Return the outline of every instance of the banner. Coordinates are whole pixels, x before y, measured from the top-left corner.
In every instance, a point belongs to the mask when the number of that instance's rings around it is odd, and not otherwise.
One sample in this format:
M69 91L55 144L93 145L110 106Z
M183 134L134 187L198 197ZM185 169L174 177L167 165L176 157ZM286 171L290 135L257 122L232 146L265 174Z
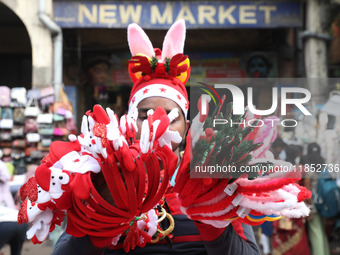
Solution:
M54 21L63 28L126 28L129 23L137 23L147 29L160 29L167 28L175 21L179 19L184 19L188 28L265 28L288 27L298 27L302 25L301 16L301 9L300 2L269 2L264 1L256 2L248 1L236 2L232 1L210 2L160 2L152 1L130 2L104 1L100 2L88 1L84 2L80 1L54 1Z

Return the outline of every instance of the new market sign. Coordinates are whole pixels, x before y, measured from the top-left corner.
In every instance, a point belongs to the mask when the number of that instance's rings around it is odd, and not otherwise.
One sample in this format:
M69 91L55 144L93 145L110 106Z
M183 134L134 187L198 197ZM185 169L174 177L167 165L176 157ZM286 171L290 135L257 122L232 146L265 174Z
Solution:
M135 22L145 28L156 29L167 28L177 19L184 19L188 28L264 28L287 27L297 27L301 26L301 7L299 2L269 2L264 1L254 2L235 2L231 1L211 2L169 2L143 1L139 2L107 1L98 2L80 1L53 1L54 13L54 19L58 25L64 28L126 28L128 24Z

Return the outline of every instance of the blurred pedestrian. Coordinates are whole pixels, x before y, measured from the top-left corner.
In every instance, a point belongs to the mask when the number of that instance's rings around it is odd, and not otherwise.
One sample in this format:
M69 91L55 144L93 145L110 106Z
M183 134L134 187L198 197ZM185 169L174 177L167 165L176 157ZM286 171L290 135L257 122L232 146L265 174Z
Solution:
M109 96L107 87L109 78L109 74L110 64L109 60L105 57L101 56L96 56L89 59L85 65L84 69L87 77L87 81L84 86L86 111L92 108L95 104L101 104L104 108L107 107Z
M330 254L328 240L325 231L325 219L320 216L316 208L312 198L311 198L306 201L312 207L310 215L307 217L308 223L307 222L308 236L310 241L313 254L322 255L326 255ZM321 154L321 150L320 146L316 143L312 143L308 145L307 155L304 158L302 163L310 165L313 164L324 164L325 162ZM318 179L318 173L314 171L306 171L306 175L304 179L304 186L312 191L313 197L315 197L317 191Z
M17 222L17 217L18 211L16 208L14 200L10 190L9 181L10 183L11 176L5 163L1 159L3 154L0 149L0 249L6 244L10 244L11 255L20 255L24 241L26 240L26 234L27 226L26 224L20 225Z
M285 150L287 146L285 142L282 140L283 139L279 137L275 139L275 140L271 145L270 150L273 154L274 158L277 159L286 160L286 152Z
M273 255L292 255L299 254L310 255L310 249L307 236L305 223L307 222L305 218L296 218L291 219L283 216L279 221L273 222ZM283 147L285 147L286 157L286 161L290 162L291 164L296 165L296 160L299 155L299 147L295 145L287 145ZM318 254L317 252L313 254ZM299 169L299 166L296 168Z

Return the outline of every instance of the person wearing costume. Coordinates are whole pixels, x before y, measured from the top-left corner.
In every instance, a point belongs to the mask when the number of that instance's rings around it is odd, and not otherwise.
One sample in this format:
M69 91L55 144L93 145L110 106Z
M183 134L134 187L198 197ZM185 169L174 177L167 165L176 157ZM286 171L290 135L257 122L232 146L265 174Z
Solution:
M129 63L129 73L134 84L130 96L128 113L119 119L111 109L96 105L83 118L81 136L69 136L70 142L55 142L51 144L49 155L43 159L33 178L21 189L21 197L24 202L18 217L19 223L28 222L32 225L26 234L35 243L41 243L67 213L67 229L55 246L53 254L166 254L180 253L193 254L260 254L250 225L258 225L267 220L277 220L280 216L297 217L308 215L309 211L303 201L310 196L310 192L294 183L300 178L297 172L282 173L280 169L287 163L275 160L268 154L269 145L276 138L276 129L269 126L270 118L262 120L264 126L247 127L240 125L235 128L219 127L213 129L211 119L199 108L199 113L193 120L187 135L188 123L187 118L189 102L185 86L190 74L189 58L183 54L185 35L185 20L179 20L172 25L165 37L162 49L155 49L144 31L136 23L128 26L128 40L132 57ZM203 155L192 162L201 166L213 160L219 164L231 164L237 167L265 162L278 172L252 179L229 176L222 178L190 178L190 162L193 155ZM225 96L215 114L237 119L238 123L254 118L248 114L234 117L230 104L222 109ZM184 154L180 160L178 145L186 137L186 146Z
M168 192L165 196L170 212L174 219L175 227L172 234L173 238L170 245L166 240L161 243L147 245L143 248L137 247L129 253L133 254L171 254L175 253L196 254L260 254L255 239L253 232L251 227L241 223L235 224L235 228L231 225L224 229L217 229L212 226L190 220L180 211L180 204L175 194L171 192L170 186ZM132 90L129 102L130 110L137 106L138 110L138 118L137 122L138 130L141 130L142 121L147 119L147 113L150 109L155 111L158 106L162 106L167 113L174 109L178 109L179 116L172 121L170 125L170 130L174 131L178 131L181 137L177 142L172 144L175 154L179 157L179 142L184 139L189 125L187 118L189 100L186 90L182 83L178 82L175 85L170 79L151 78L150 81L136 82ZM57 243L53 254L72 254L72 251L68 248L73 247L75 252L81 247L91 247L84 250L85 255L92 248L95 253L97 249L92 246L88 238L78 239L64 234ZM129 36L130 48L133 56L138 54L140 49L136 49L136 45L130 42L136 40L136 36L140 35L140 28L136 25L129 26ZM125 254L122 243L118 243L112 250L107 249L104 254ZM183 52L183 43L175 47L182 48L175 54ZM156 50L155 54L159 54L160 50ZM179 24L183 27L183 21ZM141 135L137 133L137 139Z

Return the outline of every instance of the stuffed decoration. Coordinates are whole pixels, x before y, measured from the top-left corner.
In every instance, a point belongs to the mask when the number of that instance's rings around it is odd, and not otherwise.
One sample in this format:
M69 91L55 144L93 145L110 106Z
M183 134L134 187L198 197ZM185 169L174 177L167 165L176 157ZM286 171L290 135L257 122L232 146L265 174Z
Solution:
M76 236L89 235L92 242L99 247L115 244L121 235L126 235L124 246L126 251L133 248L137 245L144 246L153 239L153 235L159 236L158 225L158 210L156 206L160 204L177 164L177 157L166 144L170 144L171 140L176 140L178 133L174 132L174 139L168 129L171 119L177 115L172 112L167 115L163 108L156 109L142 125L141 135L146 139L144 148L136 138L136 122L128 116L123 116L126 122L124 135L120 130L117 118L111 110L106 111L96 104L93 111L84 116L82 126L83 134L77 137L71 136L71 142L62 142L58 141L51 144L49 155L37 169L34 176L21 189L21 197L24 202L20 211L18 223L26 222L32 224L26 236L36 242L42 242L48 234L60 220L60 212L67 212L67 233ZM110 204L101 197L93 183L94 175L99 173L103 174L114 203ZM127 142L126 138L132 138L132 146ZM168 132L169 141L163 137ZM159 160L165 167L161 170ZM117 134L108 135L108 130Z
M18 215L18 224L26 223L30 223L31 226L27 232L27 238L32 239L33 243L40 243L44 241L48 235L49 232L53 231L56 224L60 225L64 216L65 216L64 212L56 208L56 205L52 199L51 195L39 186L36 181L35 177L31 177L26 184L23 185L20 190L20 195L23 202ZM30 198L27 201L26 198Z

